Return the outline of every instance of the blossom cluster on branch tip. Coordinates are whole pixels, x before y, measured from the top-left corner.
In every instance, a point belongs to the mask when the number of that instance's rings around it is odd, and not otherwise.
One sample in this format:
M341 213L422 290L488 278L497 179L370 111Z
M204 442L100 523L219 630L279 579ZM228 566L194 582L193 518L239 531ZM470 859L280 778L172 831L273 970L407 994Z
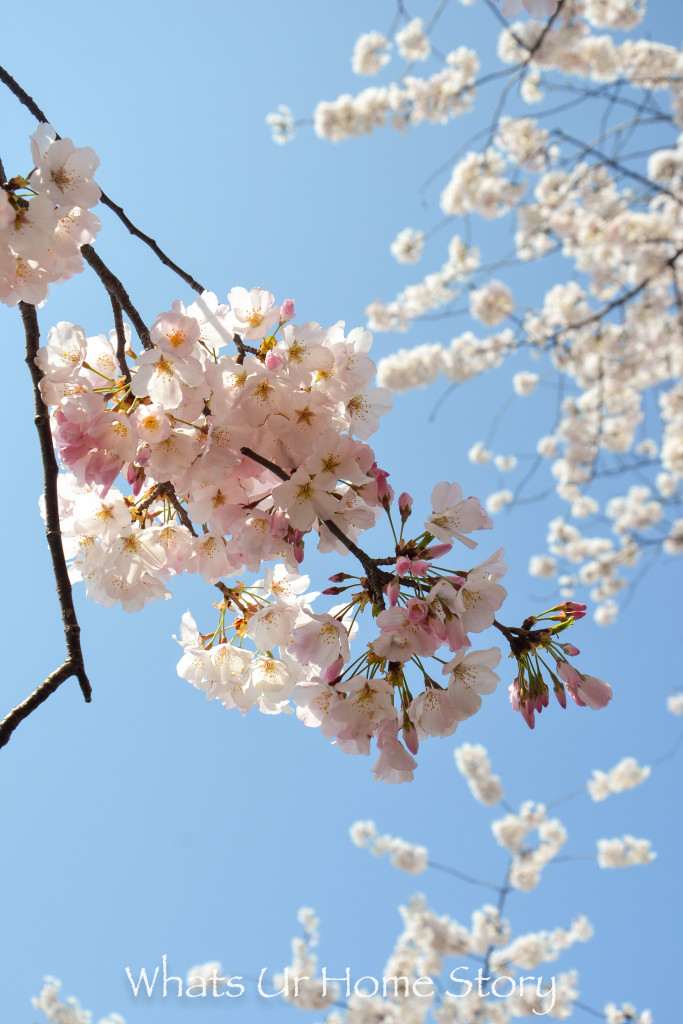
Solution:
M552 682L554 694L562 708L566 708L567 691L576 705L597 710L605 707L612 698L612 688L604 680L578 671L565 658L578 656L580 650L571 643L562 643L557 639L558 635L586 614L586 605L566 601L536 616L527 617L521 628L498 627L509 642L512 656L517 659L518 675L508 689L513 710L518 711L531 729L535 728L535 713L540 714L549 702L549 686L544 675ZM555 672L550 668L544 659L548 656L555 660Z
M50 406L53 436L65 474L59 480L60 512L72 581L84 580L88 597L135 612L154 599L170 597L167 582L184 571L198 574L221 591L216 628L202 635L189 612L182 621L180 675L227 707L276 714L293 709L307 726L318 726L346 752L367 754L376 738L380 755L373 769L377 778L400 782L412 778L419 741L430 735L447 735L481 707L481 696L494 690L499 649L471 652L469 634L491 626L504 598L502 551L469 570L436 568L456 540L474 549L469 533L493 526L478 500L447 481L433 488L431 513L418 537L403 538L413 499L404 493L397 500L401 529L391 557L374 561L356 546L357 537L390 510L394 495L367 442L391 403L388 391L371 387L370 333L359 328L345 334L343 322L326 329L314 323L293 324L294 302L277 305L268 291L235 287L224 305L206 291L188 308L178 301L152 324L147 349L135 355L128 335L87 337L80 327L64 322L51 329L37 356L43 400ZM327 594L345 594L344 603L321 614L313 611L308 577L299 574L308 536L317 535L319 550L358 557L364 576L336 573ZM373 610L378 634L364 654L351 661L349 639L363 610ZM261 570L268 561L281 562L253 584L222 579ZM431 677L423 662L442 648L451 653L436 666L443 685ZM424 691L412 695L406 672L411 661ZM114 485L119 475L128 483L128 495ZM235 358L222 351L232 341L239 350Z
M261 288L233 287L225 304L205 291L187 308L178 300L147 329L135 320L144 351L134 353L127 324L88 339L80 326L63 321L51 329L35 357L42 399L51 410L49 427L64 470L58 481L59 516L71 582L84 581L89 598L130 612L169 595L168 581L187 570L221 590L216 628L201 635L189 611L182 621L180 674L226 707L275 714L294 710L307 726L317 726L345 752L369 754L371 741L377 740L376 778L396 782L412 779L420 739L452 733L497 686L498 648L472 652L469 635L491 627L507 593L499 582L506 570L502 549L471 569L438 566L457 540L471 550L477 544L467 534L493 526L477 497L464 497L459 484L442 482L431 491L431 512L417 536L403 537L414 499L405 492L397 498L398 536L391 515L394 493L367 442L392 404L389 391L371 386L376 367L368 355L372 335L361 327L346 333L343 321L326 329L311 321L295 325L292 299L276 305L273 294ZM91 150L79 151L44 125L32 139L38 168L29 179L36 196L30 203L5 190L5 202L30 211L41 197L54 212L65 197L84 206L100 194L88 174L98 163ZM356 557L364 574L334 573L325 594L344 595L343 603L322 613L313 611L308 577L299 574L307 537L314 533L321 551ZM390 557L373 559L355 543L385 512L395 539ZM353 661L349 641L364 610L373 612L377 635ZM222 578L266 570L251 586L239 580L228 586ZM414 696L406 670L410 664L421 688ZM426 664L435 657L439 683Z
M90 208L98 203L101 192L92 177L100 161L90 147L76 148L70 139L58 139L50 125L42 123L31 138L31 153L35 168L26 176L15 176L0 186L0 301L12 307L19 301L40 305L47 298L50 284L67 279L84 269L80 247L94 240L100 228L100 221Z
M605 799L611 795L633 788L646 780L651 772L650 766L640 766L635 758L627 757L623 759L608 772L594 770L592 779L588 781L587 788L592 799L597 802Z
M65 473L59 478L60 510L72 581L84 580L88 597L135 612L154 599L170 597L167 582L186 570L221 590L216 626L202 634L189 612L182 618L180 675L225 707L274 714L293 711L348 753L369 754L372 739L378 743L375 777L396 783L412 779L420 740L453 733L459 723L475 714L498 683L499 648L471 651L470 635L491 627L504 599L502 549L469 570L441 565L456 540L472 550L477 544L468 534L493 525L477 498L464 496L458 484L443 482L433 487L430 513L416 537L403 536L414 502L405 491L397 500L398 535L391 516L394 494L367 441L389 405L387 391L371 388L370 334L364 330L293 323L293 302L276 305L271 292L232 288L227 306L206 292L187 309L178 301L152 324L149 347L128 364L116 334L87 338L80 327L62 322L52 329L37 356L43 398L52 408L53 435ZM567 605L547 612L548 624L537 630L534 616L521 629L501 627L520 666L516 702L530 724L548 687L531 667L539 649L557 654L556 634L572 624L583 606ZM313 609L308 577L299 573L309 535L317 535L320 551L357 557L364 575L335 572L325 593L344 600L322 614ZM389 558L371 559L355 542L385 512L396 540ZM372 610L376 633L363 654L352 658L350 642L361 613ZM607 700L586 696L587 676L565 680L576 703L602 707ZM260 570L270 561L281 562L252 584L222 579ZM239 347L236 359L221 351L230 340ZM120 474L129 483L129 495L113 485ZM553 675L561 704L565 691Z

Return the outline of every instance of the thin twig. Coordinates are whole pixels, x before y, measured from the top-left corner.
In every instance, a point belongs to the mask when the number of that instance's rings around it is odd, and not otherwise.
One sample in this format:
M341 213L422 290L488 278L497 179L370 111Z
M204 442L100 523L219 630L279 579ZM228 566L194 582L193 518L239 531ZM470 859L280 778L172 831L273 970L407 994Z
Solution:
M181 522L195 538L198 536L186 510L182 505L178 498L173 483L166 482L162 485L166 496L176 512Z
M110 292L110 299L112 307L117 341L117 358L120 369L128 385L132 383L131 373L127 364L125 352L126 344L126 337L122 314L122 309L121 304L116 296Z
M431 868L438 870L451 875L469 883L477 885L491 889L497 892L502 892L502 888L494 883L471 876L449 866L443 865L428 859L427 865Z
M149 507L157 500L162 497L166 497L176 512L182 524L186 527L193 537L198 536L186 510L182 505L178 497L174 485L169 481L156 484L152 491L136 506L137 512L146 512Z
M25 719L41 704L67 679L74 673L70 660L66 660L62 666L56 670L41 683L32 694L10 712L0 723L0 747L7 744L13 732L21 722Z
M21 301L19 305L26 338L26 359L33 385L35 417L43 468L46 532L59 604L61 609L67 656L63 664L56 670L23 702L11 711L0 725L0 747L5 745L18 725L71 675L77 678L85 700L90 703L92 690L85 669L80 640L80 630L73 602L72 589L63 549L59 515L58 481L59 470L54 451L48 411L43 401L39 386L43 375L34 361L41 343L35 306Z
M155 240L137 228L126 214L122 207L115 203L105 192L101 190L101 202L115 213L131 234L143 241L155 254L162 264L174 272L197 293L201 294L205 288L167 256L159 246ZM0 66L0 79L40 123L53 124L37 104L5 69ZM61 139L60 135L56 132L56 138Z
M104 263L91 245L87 244L81 247L81 252L85 260L94 271L110 295L115 297L132 322L144 348L148 350L155 348L150 338L149 331L136 308L132 303L128 294L122 283Z

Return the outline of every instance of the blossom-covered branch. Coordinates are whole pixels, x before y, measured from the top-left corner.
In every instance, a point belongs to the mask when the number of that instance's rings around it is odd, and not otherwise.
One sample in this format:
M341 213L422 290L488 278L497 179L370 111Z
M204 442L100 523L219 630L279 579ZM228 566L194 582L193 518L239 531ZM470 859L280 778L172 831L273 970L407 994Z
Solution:
M469 48L435 47L433 30L400 8L390 33L368 32L359 37L351 63L356 74L377 75L390 65L393 47L406 64L394 81L318 103L312 123L320 138L337 141L372 132L386 123L405 131L426 120L446 126L484 100L485 87L505 83L484 126L429 181L451 171L439 200L444 220L427 229L403 228L390 247L398 262L414 265L443 226L465 218L468 232L477 216L493 221L513 214L517 220L514 250L487 262L460 229L450 241L446 260L391 301L373 301L367 308L370 330L400 331L439 315L468 316L488 330L482 338L468 328L447 344L428 342L387 355L378 366L379 383L397 392L430 384L442 376L457 385L499 366L521 351L549 360L550 372L571 383L562 396L558 421L546 435L534 440L536 451L494 453L483 440L471 445L470 461L512 476L521 457L533 459L533 469L516 483L490 493L485 505L492 514L520 502L523 489L545 462L555 480L551 486L580 525L558 516L548 524L548 554L533 556L531 574L559 578L561 597L573 598L578 587L589 586L597 622L608 625L617 615L616 595L625 588L643 552L655 548L671 556L683 552L681 366L681 251L683 247L683 153L678 135L683 116L683 65L676 47L648 39L619 37L640 25L646 5L635 0L528 0L523 5L536 21L503 22L521 12L522 0L506 0L501 9L486 4L504 26L497 42L501 70ZM626 477L632 470L619 456L628 452L650 459L645 481L605 498L592 484L605 476ZM536 309L523 304L524 279L513 271L541 260L555 277ZM530 367L512 375L514 395L526 399L550 376ZM564 126L562 113L588 101L594 106L582 139ZM268 118L278 143L293 137L294 121L286 107ZM643 426L650 393L660 405L658 430L646 434ZM520 114L511 86L516 85L522 103L540 108L534 117ZM414 70L418 63L440 69L420 77ZM553 102L556 92L571 95L567 103ZM657 96L671 100L668 112ZM651 128L660 132L655 147Z

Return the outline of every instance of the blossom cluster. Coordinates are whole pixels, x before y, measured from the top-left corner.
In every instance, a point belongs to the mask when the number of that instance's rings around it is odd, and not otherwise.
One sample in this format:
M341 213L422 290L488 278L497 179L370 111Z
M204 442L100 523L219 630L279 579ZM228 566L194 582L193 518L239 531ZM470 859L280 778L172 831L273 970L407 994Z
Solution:
M393 866L410 874L419 874L425 871L428 865L428 851L424 846L412 844L400 838L379 834L374 821L356 821L349 830L352 842L359 847L368 849L376 856L388 855Z
M291 940L291 961L285 973L274 973L272 986L282 1000L305 1012L326 1013L325 1024L369 1024L370 1020L398 1024L422 1024L429 1019L441 1024L466 1024L479 1020L499 1024L546 1014L552 1019L568 1019L579 1006L578 973L572 969L529 977L527 973L559 961L575 944L591 941L594 929L585 914L575 913L568 925L514 934L511 920L503 914L510 886L528 894L539 882L540 868L556 857L568 835L558 819L548 819L545 806L526 800L518 812L492 822L492 834L512 857L502 886L429 861L427 848L390 835L380 835L373 821L356 821L349 831L354 844L378 856L388 854L395 867L412 874L422 873L427 867L455 874L470 883L498 889L498 902L474 907L467 923L447 913L437 913L419 892L398 908L403 924L382 971L382 984L369 974L353 985L338 974L331 980L319 964L319 920L313 908L301 907L297 916L303 932ZM621 840L598 840L598 865L612 867L647 863L653 859L649 842L626 836ZM74 1000L58 1003L59 983L47 978L45 988L34 1004L54 1024L90 1024L90 1018ZM193 995L222 995L227 978L220 961L214 960L188 968L186 982ZM487 752L483 746L466 744L455 751L455 761L467 779L493 777ZM649 1009L638 1013L632 1004L608 1002L603 1009L607 1024L654 1024ZM532 884L525 884L519 866L525 861L536 866ZM539 843L535 848L526 841L530 831L538 831ZM111 1015L99 1024L124 1024L117 1015ZM583 1004L580 1008L598 1017L601 1013Z
M509 882L512 887L521 891L530 891L539 884L542 869L556 857L566 841L568 833L558 819L548 819L545 806L528 801L522 805L518 814L510 813L492 823L492 831L498 843L509 851L512 856L509 873ZM539 841L537 846L531 846L527 841L528 833L537 831Z
M477 1020L500 1024L516 1019L548 1014L553 1019L571 1018L579 996L577 971L553 972L552 985L518 985L519 976L557 961L575 944L591 941L594 929L585 914L576 913L568 926L514 934L511 921L503 914L508 888L501 887L498 905L487 903L474 908L467 923L449 914L436 913L423 894L414 894L398 909L404 924L382 970L383 990L373 992L329 982L319 966L319 920L309 907L298 912L304 935L293 938L289 978L301 978L300 984L285 986L286 975L275 975L274 984L284 1000L307 1012L329 1011L324 1024L365 1024L371 1020L405 1024L421 1024L429 1019L441 1024L463 1024ZM492 822L493 837L512 855L506 878L513 888L529 893L541 880L537 876L531 884L520 884L519 864L536 860L536 873L559 853L568 835L559 820L547 818L545 806L526 800L517 813ZM378 856L389 853L393 865L409 873L420 873L429 865L427 848L393 836L380 835L373 821L356 821L349 831L354 844ZM456 765L467 766L471 777L491 772L486 749L466 744L455 751ZM631 1004L607 1003L603 1014L609 1022L637 1021L651 1024L652 1016L646 1009L639 1017ZM197 985L203 976L208 984L218 964L212 962L188 970L187 984ZM481 966L482 983L466 985L469 958ZM496 885L432 862L431 868L451 872L474 884ZM539 844L535 849L526 841L530 831L538 831ZM419 987L419 979L427 982L439 978L430 991ZM506 979L504 998L497 980ZM369 976L363 979L372 988L375 979ZM616 841L600 840L599 848ZM449 974L454 957L457 968Z
M671 143L651 151L639 170L604 155L600 141L585 143L547 125L548 108L537 117L508 115L501 105L484 147L459 156L441 193L441 211L451 220L474 214L490 220L516 215L515 253L492 265L521 264L560 254L565 264L535 310L522 305L507 282L491 275L477 248L454 234L445 260L389 302L376 299L367 306L370 330L406 331L416 319L445 307L490 329L480 334L467 329L447 343L428 342L394 352L379 362L378 383L397 392L430 384L441 376L457 384L497 367L526 347L534 360L545 356L555 374L566 380L559 418L552 433L538 439L536 453L548 466L558 498L567 503L571 518L586 521L586 531L568 522L566 542L548 535L548 552L533 559L530 572L549 578L558 575L562 596L572 599L579 588L588 587L599 625L614 623L618 612L617 599L648 546L673 556L683 553L683 517L670 514L683 501L683 405L680 378L683 367L679 297L683 283L680 261L683 250L683 150L679 133L683 120L683 58L675 46L646 39L623 39L610 33L630 31L639 25L646 5L636 0L529 0L523 5L534 18L552 17L551 25L521 20L501 30L497 56L519 78L522 101L532 105L544 101L544 87L577 90L567 77L586 80L586 96L605 95L604 128L611 114L609 88L618 81L643 91L643 111L651 93L667 93L673 113L652 110L663 131L674 130ZM403 130L423 120L442 123L472 107L478 87L478 55L433 47L423 26L410 22L388 38L375 31L360 38L354 70L376 74L388 62L393 45L413 64L419 55L401 46L402 33L414 34L426 57L443 62L441 69L417 79L411 68L397 81L317 105L315 119L318 135L335 141L371 131L388 121ZM426 231L412 226L400 230L390 248L398 262L416 264L425 251ZM596 477L629 472L631 466L648 474L648 482L600 500L593 494ZM490 493L484 504L491 514L515 505L517 490L507 485ZM525 369L512 378L515 394L525 397L535 391L540 375ZM644 432L649 395L655 393L659 406L658 428ZM606 131L606 138L639 130L638 114ZM504 473L515 468L509 453L500 453L493 464ZM506 0L501 13L513 17L522 10L521 0Z
M649 766L641 766L634 757L625 757L608 772L593 770L593 778L588 781L587 788L592 799L597 802L605 799L610 795L626 791L639 785L649 777L651 770Z
M325 329L314 323L293 324L294 302L276 303L268 291L235 287L224 304L206 291L188 308L179 302L155 320L142 353L132 353L129 334L87 337L79 326L63 322L53 327L37 356L43 400L50 406L53 436L65 474L59 480L60 516L72 581L83 580L90 598L131 612L170 594L167 584L182 572L196 573L221 592L216 627L201 634L189 612L182 618L180 676L227 708L275 714L296 710L303 724L318 727L345 752L368 754L373 737L379 748L375 777L400 782L411 778L420 739L452 733L497 686L498 648L472 652L470 636L491 626L506 594L499 582L506 570L501 550L469 570L436 568L456 540L472 550L477 544L467 534L493 525L477 498L464 497L458 484L438 483L431 495L432 510L416 538L402 535L414 502L406 492L397 501L401 525L391 558L372 561L355 543L384 511L389 517L394 494L367 441L391 403L388 391L372 387L371 335L360 327L346 334L342 322ZM311 533L322 551L357 556L366 575L334 574L326 594L344 594L344 603L321 613L313 610L308 577L298 571ZM349 642L361 611L374 609L376 634L363 656L352 660ZM439 684L423 666L441 648L450 653L438 665ZM414 696L406 671L410 662L425 682ZM253 584L223 579L266 570ZM236 358L222 351L230 341L239 349Z
M625 835L621 838L603 839L598 840L598 863L601 868L617 868L648 864L657 856L651 849L651 843L648 839L636 838L630 835Z
M403 536L414 505L406 491L397 498L398 536L391 515L394 494L367 441L391 403L387 390L372 387L371 334L358 327L345 334L343 325L295 324L292 300L276 305L272 293L235 287L224 304L207 291L188 307L177 301L153 323L144 352L133 354L128 335L86 337L81 327L63 322L51 329L36 358L44 402L52 407L52 433L65 474L59 480L60 514L72 581L84 580L89 598L135 612L151 601L170 597L168 581L184 572L196 573L221 592L216 626L202 633L189 612L182 618L180 676L227 708L276 714L292 712L348 753L369 754L372 739L378 743L375 777L396 783L412 779L420 740L451 734L496 689L500 649L472 650L470 635L496 625L510 643L519 665L512 701L530 726L549 698L536 657L539 648L558 657L558 670L576 704L602 708L612 696L608 685L568 667L557 635L582 615L586 606L568 603L528 619L522 630L500 626L495 617L507 593L499 582L506 570L502 549L469 569L441 566L456 540L471 550L477 546L468 534L494 525L476 497L464 497L459 484L443 482L433 487L430 513L417 536ZM357 557L365 574L334 573L325 594L344 598L326 612L314 611L309 578L299 570L310 534L317 535L319 551ZM373 561L355 542L385 512L394 535L394 554ZM361 612L373 610L375 634L361 657L352 658L350 643ZM266 570L254 583L223 579ZM551 673L558 701L566 707L564 685ZM437 657L436 681L424 660ZM231 341L239 350L236 358L221 350ZM114 486L122 476L131 493Z
M92 1017L90 1012L82 1009L77 999L73 997L67 997L65 1001L60 999L61 982L52 976L48 976L44 980L43 988L38 996L32 999L32 1004L35 1009L41 1011L50 1024L92 1024ZM116 1013L112 1013L99 1020L98 1024L125 1024L124 1018Z
M457 768L465 778L471 793L478 802L488 806L494 805L503 799L504 795L499 776L493 774L486 750L482 745L465 743L456 749L454 754Z
M0 301L13 307L19 300L38 305L47 298L50 284L67 279L83 270L81 246L94 240L100 228L100 221L91 209L99 200L101 192L92 177L100 162L90 147L75 147L71 139L58 139L50 125L42 123L31 138L31 151L34 167L26 177L16 176L0 186Z

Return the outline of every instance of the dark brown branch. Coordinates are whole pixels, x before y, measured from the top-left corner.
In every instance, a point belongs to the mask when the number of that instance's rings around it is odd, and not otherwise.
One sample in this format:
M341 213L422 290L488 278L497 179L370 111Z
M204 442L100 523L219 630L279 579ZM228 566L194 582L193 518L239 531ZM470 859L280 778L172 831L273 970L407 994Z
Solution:
M181 268L165 254L156 241L136 227L126 214L122 207L115 203L105 192L101 190L101 202L106 206L111 209L126 227L132 235L144 242L154 253L162 264L175 273L196 292L201 295L206 289L189 274Z
M196 292L200 294L205 290L192 276L181 268L164 253L153 238L147 235L135 226L119 205L109 198L107 194L101 191L101 202L115 213L131 234L138 238L151 248L161 263L175 273ZM44 112L16 81L4 68L0 67L0 79L40 123L52 123ZM57 133L57 139L62 137Z
M41 704L67 679L74 673L70 660L68 660L56 670L25 700L11 711L0 723L0 747L7 744L13 732L21 722L25 719Z
M290 475L278 466L248 447L245 446L240 448L241 453L278 476L281 480L286 481L290 480Z
M129 368L127 364L125 352L126 342L125 330L123 321L121 304L116 296L110 292L110 298L114 319L117 342L117 358L120 369L128 385L131 385L132 380Z
M149 350L154 347L150 339L149 331L137 310L133 305L126 290L121 282L104 263L91 245L82 245L81 252L85 260L94 271L110 295L115 297L122 309L126 312L136 331L144 348Z
M181 522L189 531L194 537L198 537L187 512L178 499L174 486L169 481L162 485L166 496L178 515Z
M245 345L240 335L238 334L234 334L233 341L238 350L238 354L236 361L239 365L243 364L246 354L250 353L255 355L259 355L259 350L249 345Z
M166 497L178 515L181 522L195 538L198 536L195 530L186 510L182 505L178 498L173 484L169 481L157 484L146 498L135 507L138 512L145 512L159 497Z
M80 630L73 602L72 590L62 544L57 483L59 471L54 451L48 411L43 402L39 385L43 375L34 361L41 342L35 306L20 301L19 306L24 326L26 341L26 359L33 385L35 417L43 468L46 532L59 604L61 609L67 656L63 664L38 687L30 697L12 711L0 725L0 746L4 746L17 726L70 676L76 676L86 703L91 701L91 688L85 669L80 640Z

